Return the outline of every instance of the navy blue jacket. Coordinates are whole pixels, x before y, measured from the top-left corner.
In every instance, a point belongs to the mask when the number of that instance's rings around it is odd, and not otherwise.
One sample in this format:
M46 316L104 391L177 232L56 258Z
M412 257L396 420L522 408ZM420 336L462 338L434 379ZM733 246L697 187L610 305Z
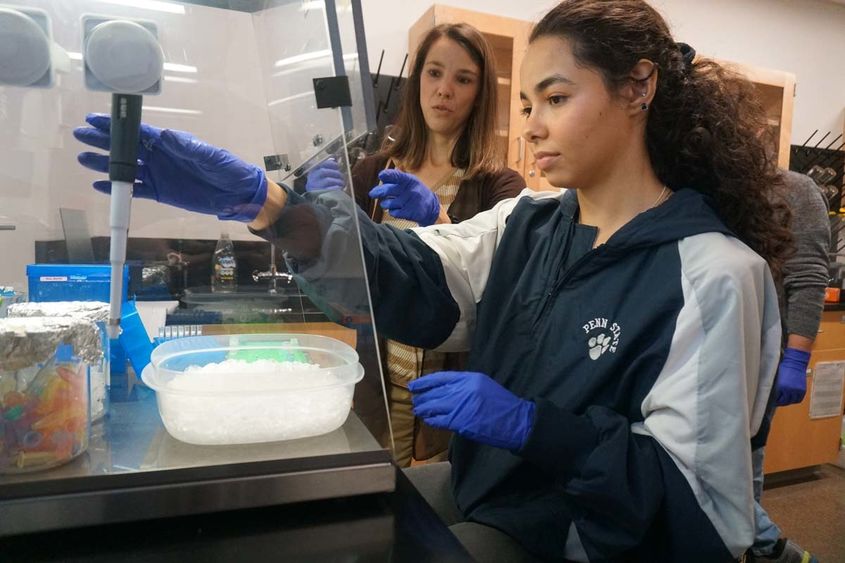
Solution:
M571 255L578 207L574 192L540 194L528 191L458 225L437 225L405 232L359 219L365 265L377 328L386 337L417 346L470 351L468 370L484 372L517 395L536 402L536 421L524 449L514 453L456 437L451 448L454 499L467 518L505 531L538 557L550 560L728 562L743 553L755 537L749 440L759 426L779 357L780 331L776 292L766 262L733 237L701 194L680 189L665 204L638 215L603 244L578 256ZM323 233L324 259L336 255L338 229L348 234L350 227L334 207L331 226Z

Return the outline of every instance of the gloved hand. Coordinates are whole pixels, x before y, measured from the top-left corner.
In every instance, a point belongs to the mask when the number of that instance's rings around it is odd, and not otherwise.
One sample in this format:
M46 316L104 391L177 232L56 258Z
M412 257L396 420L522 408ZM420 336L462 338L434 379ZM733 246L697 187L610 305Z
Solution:
M380 199L379 203L383 209L388 210L393 217L411 220L422 226L428 226L435 223L440 213L440 203L437 196L415 176L393 169L380 171L379 176L382 184L373 188L369 193L370 198Z
M806 371L810 358L811 353L793 348L786 348L778 369L777 380L777 388L776 405L783 406L802 402L806 392Z
M332 190L343 189L345 185L345 180L335 159L329 158L312 168L309 172L307 176L305 188L307 192L326 190Z
M143 123L140 130L139 160L133 192L134 197L151 199L191 211L216 215L220 220L253 221L264 204L267 196L267 179L259 167L245 162L223 149L217 148L203 142L186 132L157 128ZM102 114L89 114L85 119L92 127L77 127L73 133L77 140L97 148L108 150L110 142L110 116ZM77 158L84 167L101 172L108 172L108 156L84 151ZM110 193L111 185L110 181L95 181L94 188L104 193Z
M413 412L429 425L454 431L466 438L491 446L517 451L523 447L534 424L535 403L516 396L485 374L474 372L454 372L444 371L426 375L410 382L408 388L413 394Z

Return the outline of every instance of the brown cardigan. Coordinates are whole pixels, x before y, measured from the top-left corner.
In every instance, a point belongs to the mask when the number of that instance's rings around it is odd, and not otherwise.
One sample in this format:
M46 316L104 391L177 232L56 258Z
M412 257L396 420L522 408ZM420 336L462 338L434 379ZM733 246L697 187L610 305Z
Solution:
M448 208L447 213L453 223L457 223L469 219L478 213L492 208L500 201L515 197L526 187L526 182L516 171L504 167L500 172L487 174L461 182L454 201ZM352 180L356 201L363 210L378 223L382 221L383 209L372 199L368 196L369 191L379 183L378 174L387 164L387 157L381 154L375 154L358 162L352 170Z
M505 167L500 172L462 181L458 189L455 199L446 211L453 224L469 219L478 213L492 208L500 201L515 197L526 187L526 183L520 175L511 169ZM376 222L381 223L383 216L383 209L372 199L368 196L368 192L379 183L378 174L387 164L388 158L381 154L375 154L360 161L352 168L352 182L357 204ZM413 458L418 461L426 460L439 455L447 449L451 432L433 428L414 418ZM467 353L450 353L445 355L443 369L448 370L462 370L466 364ZM388 368L386 362L387 354L381 354L383 373L387 379L386 384L391 384ZM379 339L379 348L384 351L385 339Z

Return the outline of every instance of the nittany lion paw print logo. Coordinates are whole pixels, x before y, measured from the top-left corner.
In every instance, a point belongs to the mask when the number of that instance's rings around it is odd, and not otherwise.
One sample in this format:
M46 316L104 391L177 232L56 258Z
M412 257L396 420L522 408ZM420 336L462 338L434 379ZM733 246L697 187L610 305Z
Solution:
M610 347L612 340L612 336L602 333L589 339L588 343L589 351L589 355L592 360L596 360Z

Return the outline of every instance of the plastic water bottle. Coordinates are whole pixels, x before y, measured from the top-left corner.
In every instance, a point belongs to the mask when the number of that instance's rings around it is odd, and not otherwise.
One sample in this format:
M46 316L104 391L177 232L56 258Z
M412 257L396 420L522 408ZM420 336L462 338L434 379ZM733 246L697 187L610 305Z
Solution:
M237 290L237 263L233 243L228 234L224 231L217 243L214 253L212 263L211 288L213 292L228 292Z

